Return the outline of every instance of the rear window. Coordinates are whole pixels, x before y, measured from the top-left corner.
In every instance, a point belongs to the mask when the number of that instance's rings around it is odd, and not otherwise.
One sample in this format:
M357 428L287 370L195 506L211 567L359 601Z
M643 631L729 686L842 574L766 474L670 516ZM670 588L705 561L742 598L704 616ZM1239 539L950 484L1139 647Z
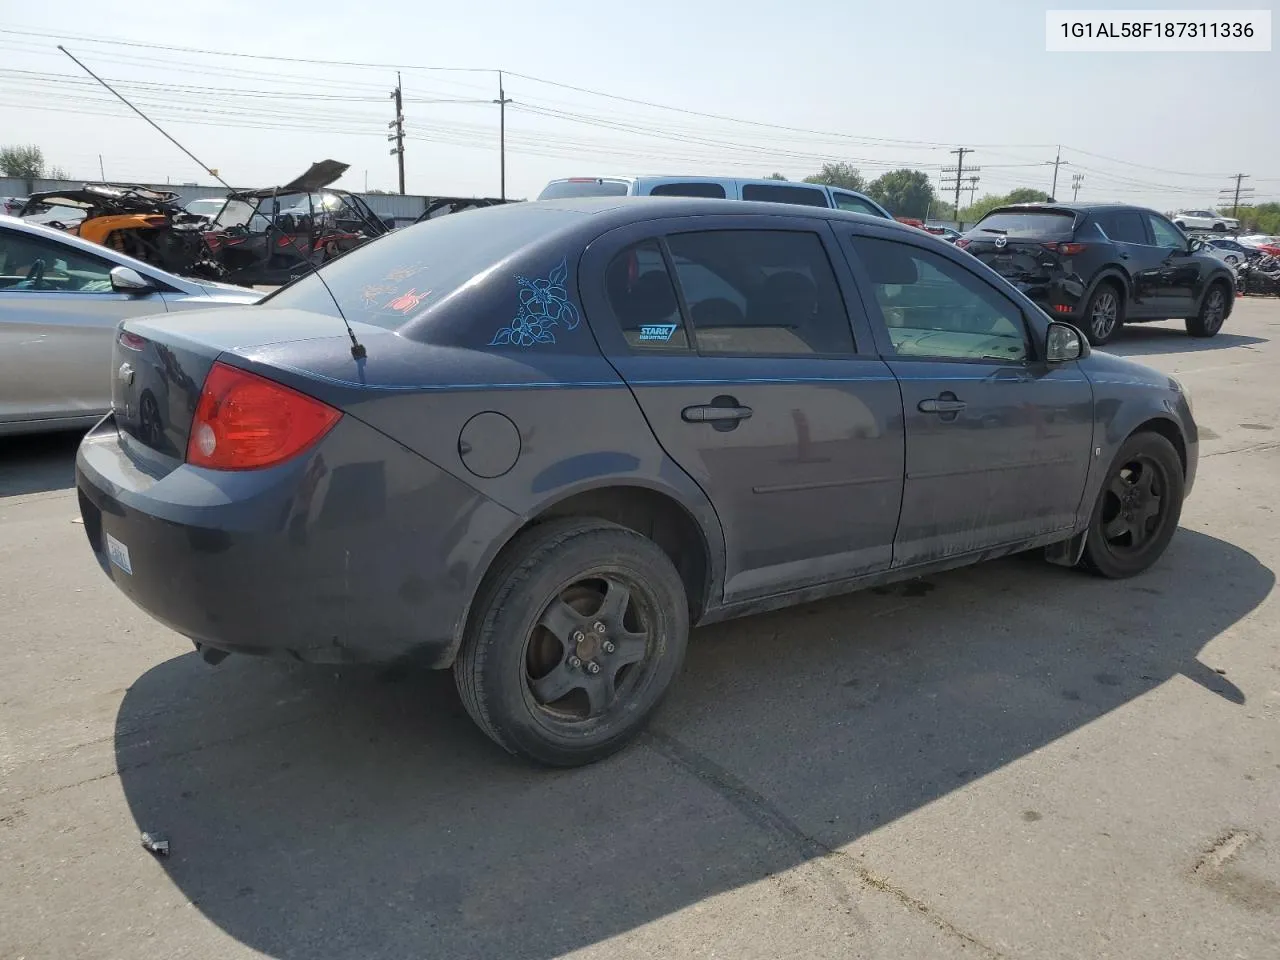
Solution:
M1075 218L1072 214L1046 211L1007 211L992 213L983 218L973 229L973 233L1001 235L1011 238L1062 240L1071 238Z
M333 260L319 271L324 282L313 272L262 300L262 306L306 310L336 316L335 301L348 321L366 323L397 330L503 259L575 218L577 214L523 204L478 209L434 219L399 229Z
M818 188L789 185L759 184L745 184L742 189L742 199L750 201L772 202L824 207L829 206L825 192Z
M675 196L726 199L725 189L721 184L712 182L684 182L682 183L668 183L655 186L649 191L652 196Z
M546 186L537 199L541 200L595 197L624 196L628 194L629 184L623 181L595 179L572 180L554 181Z

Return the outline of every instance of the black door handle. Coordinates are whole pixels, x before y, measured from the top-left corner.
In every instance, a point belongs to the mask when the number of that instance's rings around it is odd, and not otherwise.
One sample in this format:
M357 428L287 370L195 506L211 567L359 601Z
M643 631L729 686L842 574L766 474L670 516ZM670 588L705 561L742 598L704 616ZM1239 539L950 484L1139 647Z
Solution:
M687 407L682 410L682 418L687 422L695 423L699 422L740 421L751 417L753 412L751 408L743 406L700 405Z
M926 399L919 402L918 408L921 412L945 414L958 412L966 408L966 402L955 399Z

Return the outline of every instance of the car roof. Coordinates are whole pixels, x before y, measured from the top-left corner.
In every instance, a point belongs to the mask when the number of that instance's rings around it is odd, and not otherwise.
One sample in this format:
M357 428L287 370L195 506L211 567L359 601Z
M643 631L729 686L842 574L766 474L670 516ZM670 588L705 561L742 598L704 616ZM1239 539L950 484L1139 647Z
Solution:
M85 240L61 230L6 215L0 215L0 227L51 240L88 254L112 261L117 265L129 267L185 292L192 293L202 292L203 288L199 282L193 279L177 276L151 264L136 259L115 250Z
M795 216L832 220L841 220L894 227L908 236L920 236L923 232L916 228L877 216L818 206L724 199L657 196L623 196L555 199L527 201L543 209L565 211L608 220L605 229L650 219L697 216ZM490 210L517 210L525 204L510 204Z

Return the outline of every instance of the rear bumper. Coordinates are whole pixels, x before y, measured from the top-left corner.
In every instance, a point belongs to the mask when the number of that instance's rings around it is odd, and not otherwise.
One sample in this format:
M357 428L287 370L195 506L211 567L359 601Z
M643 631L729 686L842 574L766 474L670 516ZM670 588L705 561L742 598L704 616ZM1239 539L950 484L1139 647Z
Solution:
M1082 282L1070 277L1056 277L1046 280L1033 282L1011 281L1017 288L1052 317L1070 322L1077 322L1082 315L1087 290Z
M424 459L349 416L307 454L273 469L233 473L159 464L117 430L110 415L86 436L77 454L76 479L85 532L101 567L123 593L157 620L198 643L214 649L328 663L412 661L446 667L455 655L468 605L493 548L515 517Z

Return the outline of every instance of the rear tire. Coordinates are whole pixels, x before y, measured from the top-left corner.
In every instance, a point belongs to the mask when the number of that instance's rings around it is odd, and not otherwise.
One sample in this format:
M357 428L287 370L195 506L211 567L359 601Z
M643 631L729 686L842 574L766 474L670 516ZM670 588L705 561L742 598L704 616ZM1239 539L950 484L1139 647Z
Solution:
M681 667L689 633L688 601L683 583L670 558L654 542L631 530L595 518L570 518L537 525L519 536L483 585L454 668L455 681L467 712L486 734L509 752L543 765L567 767L595 762L623 748L642 728L664 696Z
M1083 559L1084 565L1097 575L1112 579L1132 577L1145 571L1163 555L1178 526L1184 493L1184 479L1180 457L1168 438L1153 432L1139 432L1124 442L1109 468L1096 502L1087 531Z
M1225 319L1228 290L1224 281L1214 281L1203 296L1199 311L1195 317L1186 319L1185 323L1188 334L1193 337L1202 338L1212 337L1220 331Z
M1092 345L1100 346L1110 341L1123 324L1125 308L1123 292L1112 281L1103 281L1093 292L1086 304L1083 318L1086 335Z
M1225 224L1218 222L1220 223L1214 223L1212 228L1213 232L1220 233L1224 233L1226 230Z

